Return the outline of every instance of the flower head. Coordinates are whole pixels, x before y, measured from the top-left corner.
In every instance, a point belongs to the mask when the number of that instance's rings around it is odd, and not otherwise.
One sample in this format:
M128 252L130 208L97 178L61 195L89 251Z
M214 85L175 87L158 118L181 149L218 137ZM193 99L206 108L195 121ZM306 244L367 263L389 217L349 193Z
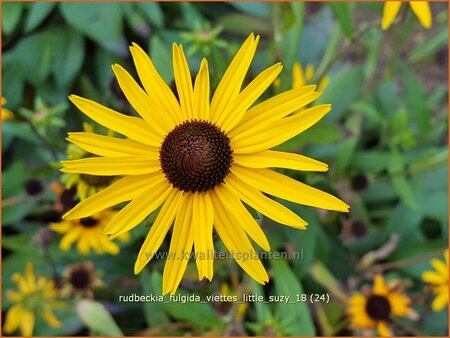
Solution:
M53 282L42 276L36 278L32 264L27 263L24 276L16 272L11 279L17 284L18 291L8 290L6 296L10 301L14 303L7 312L6 320L4 326L5 333L9 334L13 333L16 329L20 329L22 336L32 336L36 316L39 315L51 326L56 328L61 326L60 321L53 315L53 310L66 306L64 302L57 300L58 292Z
M3 107L7 102L7 100L6 99L2 97L1 100L1 107L2 105L1 112L1 119L4 120L10 120L15 118L15 116L13 112L12 112L8 109Z
M103 285L102 281L95 275L94 267L93 263L89 261L90 262L83 262L67 267L64 273L64 279L65 283L63 288L62 293L67 295L74 296L81 294L83 297L90 298L94 298L93 289L94 287Z
M143 89L120 65L114 65L113 70L126 97L141 117L125 116L90 100L71 95L70 100L89 117L108 128L124 135L129 139L114 138L90 133L70 134L68 140L98 156L74 161L63 161L63 172L108 176L115 175L124 176L104 190L83 201L65 215L68 220L83 218L120 203L130 201L107 225L105 232L115 237L135 227L160 206L159 212L136 259L135 273L139 273L154 256L174 222L169 254L163 273L163 293L175 293L184 273L191 253L194 248L199 277L211 280L213 276L213 228L239 265L259 283L268 282L268 276L259 258L244 259L245 255L255 256L249 236L264 250L270 250L269 242L259 225L246 209L243 202L280 223L304 230L307 223L290 210L266 196L262 192L298 203L331 210L348 211L348 206L334 196L301 183L268 168L275 167L309 171L327 171L326 164L301 155L269 150L312 126L331 110L331 105L325 104L297 112L321 95L311 86L290 90L256 105L256 101L278 76L282 69L281 63L267 68L241 91L241 87L256 50L259 38L251 34L237 53L218 85L210 102L210 88L208 64L204 58L193 84L182 46L173 44L173 58L174 74L179 101L157 72L150 59L136 43L130 48Z
M432 24L432 19L431 10L428 1L408 1L411 8L419 20L422 26L426 28L430 28ZM386 1L384 5L382 23L382 29L384 30L388 29L398 14L402 5L402 1Z
M389 326L389 322L392 317L405 317L411 315L410 303L410 299L399 291L397 283L386 283L382 275L378 275L375 277L373 289L363 294L357 294L349 298L347 311L350 316L351 321L351 325L354 329L361 330L377 330L381 336L391 336L392 332Z
M449 287L448 283L449 277L448 269L449 271L448 258L448 249L444 253L444 262L440 260L436 259L432 259L431 262L432 265L436 271L427 271L422 274L422 279L427 283L432 284L432 289L436 296L432 304L432 309L435 311L439 311L443 309L448 305Z
M60 234L64 234L60 242L60 247L62 251L69 251L73 243L77 242L77 251L86 256L92 250L100 254L106 253L114 255L118 254L120 250L119 246L110 239L103 232L109 221L114 218L116 212L110 209L105 209L100 212L90 216L79 219L65 220L58 223L52 223L49 228ZM129 238L129 233L124 231L119 238L121 240L126 242Z

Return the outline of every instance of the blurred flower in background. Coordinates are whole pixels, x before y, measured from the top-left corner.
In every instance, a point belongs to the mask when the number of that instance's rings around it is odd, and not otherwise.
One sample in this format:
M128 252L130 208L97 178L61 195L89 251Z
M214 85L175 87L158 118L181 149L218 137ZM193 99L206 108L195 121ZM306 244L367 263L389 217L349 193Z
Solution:
M449 276L448 253L448 249L444 253L444 261L436 259L431 259L431 264L436 271L427 271L422 274L422 279L427 283L431 284L432 289L435 294L435 298L432 304L432 309L435 311L440 311L448 306L449 288Z
M16 272L11 279L17 284L18 291L8 290L5 296L14 304L9 308L4 325L4 329L5 333L10 334L19 329L22 336L32 336L33 331L35 324L36 316L41 316L51 327L61 327L61 322L54 316L53 311L60 308L65 307L65 303L57 299L58 293L53 281L49 280L43 276L35 277L34 270L32 263L27 263L24 276Z
M85 256L92 250L100 254L108 253L107 254L117 255L120 251L119 246L111 240L103 232L106 226L117 213L111 209L106 209L91 216L79 219L69 220L64 220L58 223L53 223L49 226L53 231L65 235L61 238L60 245L61 250L66 251L71 249L72 244L77 243L77 251ZM124 232L117 238L124 242L129 240L130 236L128 232Z
M430 7L427 1L409 1L409 5L419 20L423 27L430 28L432 24L432 16ZM386 1L384 5L382 23L382 29L384 30L388 29L394 20L397 16L404 1Z
M90 261L82 262L74 265L68 266L65 270L63 275L63 279L65 282L63 288L62 286L61 294L73 297L80 296L88 298L94 298L93 288L103 285L102 281L95 275L94 264Z
M392 336L393 334L390 324L391 317L405 317L413 315L410 306L410 299L399 290L399 284L395 281L386 283L382 275L377 275L374 280L373 290L363 290L363 294L356 294L349 298L347 311L350 317L351 323L351 327L357 330L377 330L380 335L385 337Z
M5 108L4 109L4 105L6 105L7 101L6 99L2 97L1 100L1 107L2 105L1 112L1 119L4 120L9 120L14 119L14 113L12 113L9 109Z
M300 62L295 62L293 67L292 89L297 89L302 87L308 84L311 84L311 80L314 78L315 72L314 66L310 64L307 65L306 70L304 70ZM324 76L320 81L317 90L318 92L323 93L327 87L329 83L329 76Z

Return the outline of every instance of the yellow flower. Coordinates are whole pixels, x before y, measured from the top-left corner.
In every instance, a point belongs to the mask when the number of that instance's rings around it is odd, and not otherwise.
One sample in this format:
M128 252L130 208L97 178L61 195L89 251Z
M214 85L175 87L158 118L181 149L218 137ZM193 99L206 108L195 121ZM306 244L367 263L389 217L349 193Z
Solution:
M35 277L34 270L32 264L27 263L24 276L18 273L13 274L12 279L17 285L18 291L7 290L6 297L15 304L10 307L7 313L4 329L5 333L9 334L13 333L16 329L20 329L22 336L31 336L33 332L36 315L40 315L50 326L57 328L61 326L61 322L53 315L53 310L66 306L62 301L57 300L57 296L58 292L53 281L47 279L43 276Z
M14 113L13 113L9 110L3 107L7 102L7 100L6 99L2 97L1 100L1 107L2 105L1 114L1 119L4 120L10 120L15 118Z
M64 235L60 242L60 246L61 250L66 251L70 250L73 243L77 242L77 251L86 256L92 250L100 254L106 253L114 255L118 254L120 250L119 246L110 239L103 232L108 222L115 217L117 213L111 209L107 209L90 216L79 219L65 220L58 223L51 223L50 228L56 232ZM119 238L122 241L128 241L130 236L128 232L123 232Z
M136 259L135 274L139 273L155 254L174 222L170 247L163 274L163 294L175 292L184 274L193 246L200 280L213 278L213 227L235 260L252 278L263 284L268 281L268 275L257 257L248 236L264 249L270 250L269 242L259 225L246 209L243 202L278 222L303 230L307 223L287 208L267 197L262 192L304 205L346 212L349 207L337 198L267 168L277 167L309 171L327 171L327 164L300 155L269 150L312 126L331 110L331 106L326 104L307 109L299 113L292 113L314 101L320 94L310 86L288 91L251 107L282 71L281 63L265 70L241 91L242 84L255 52L259 38L251 34L236 55L221 80L210 102L210 90L208 64L203 58L194 86L182 46L173 44L174 75L180 103L157 72L147 54L136 43L130 48L143 89L122 66L114 65L113 70L125 95L141 117L125 116L90 100L73 95L69 99L89 117L108 128L125 135L130 139L118 139L84 132L69 136L69 140L83 148L90 147L90 151L100 157L63 162L64 172L98 175L121 175L125 176L97 194L81 202L64 216L68 219L87 217L99 211L125 201L131 201L107 225L105 232L115 237L135 227L157 208L161 207Z
M431 10L429 5L427 1L408 1L411 8L419 20L423 27L430 28L432 24L432 19ZM383 9L382 28L384 30L388 29L398 14L402 4L402 1L386 1Z
M61 176L61 180L65 185L67 189L74 187L76 187L76 195L81 201L93 195L105 188L113 181L113 177L91 175L85 174L67 173ZM83 159L89 156L89 149L86 151L73 144L69 144L67 148L67 155L69 160ZM85 122L83 125L84 132L89 133L94 133L93 126ZM76 135L78 133L68 133Z
M436 271L427 271L422 274L422 279L426 282L432 284L432 289L436 296L432 304L433 311L439 311L445 308L448 304L448 299L449 287L448 283L449 277L448 271L449 267L448 262L448 249L444 253L445 262L437 259L432 259L431 262L432 265Z
M377 330L381 336L391 336L392 334L389 324L390 318L394 316L403 317L410 315L410 299L399 291L396 283L387 284L381 275L376 275L374 282L373 290L365 295L357 294L349 298L347 311L351 318L351 325L354 329L363 330Z
M313 79L315 72L314 67L310 64L308 64L305 71L300 63L296 62L293 65L293 70L292 89L298 89L302 87L306 86L309 81ZM317 89L318 93L323 93L328 85L329 83L329 76L324 76L321 80Z

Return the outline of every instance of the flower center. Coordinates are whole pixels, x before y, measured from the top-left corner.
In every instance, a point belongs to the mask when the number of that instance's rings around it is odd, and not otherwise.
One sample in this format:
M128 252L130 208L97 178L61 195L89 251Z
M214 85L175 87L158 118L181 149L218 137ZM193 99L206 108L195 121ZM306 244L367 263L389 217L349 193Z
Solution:
M104 186L108 184L112 181L113 177L111 176L98 176L86 174L81 174L80 176L82 180L86 183L91 186L97 187L101 187Z
M351 225L352 232L355 237L360 238L364 237L367 231L367 228L364 222L359 220L354 220Z
M224 179L229 172L232 162L232 152L229 138L216 126L208 122L195 120L185 122L177 126L167 135L162 144L160 152L160 161L162 169L167 179L177 188L186 192L205 192L213 188L218 184L223 183Z
M387 297L376 295L371 295L367 300L366 307L366 311L369 316L374 320L387 320L389 317L391 311L391 307L389 301L385 298Z
M72 286L76 289L84 289L88 287L90 283L90 276L88 272L83 269L79 269L72 272L69 279Z
M85 218L81 218L80 220L80 224L85 227L88 228L89 228L93 227L97 225L99 221L91 217L87 217Z

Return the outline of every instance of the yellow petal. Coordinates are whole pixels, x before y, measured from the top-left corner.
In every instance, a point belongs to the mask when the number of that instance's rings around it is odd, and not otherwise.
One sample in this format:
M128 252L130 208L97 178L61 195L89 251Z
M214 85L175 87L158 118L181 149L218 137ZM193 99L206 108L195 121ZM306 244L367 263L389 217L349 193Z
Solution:
M448 280L448 265L446 266L443 261L436 259L432 259L431 262L432 266L434 267L437 272L443 276L446 276Z
M138 156L159 157L157 147L150 147L134 140L127 139L123 139L90 133L80 132L69 132L67 140L84 150L90 153L100 156L117 157Z
M295 180L289 177L268 169L250 169L236 165L231 168L231 172L243 181L255 188L274 196L297 203L309 206L330 210L334 210L344 212L348 211L349 206L337 198L329 194Z
M233 59L223 76L212 98L210 112L212 122L215 123L222 115L230 101L239 94L243 81L250 65L256 50L259 39L259 35L255 38L252 32Z
M162 142L162 137L157 135L156 133L152 133L147 123L143 120L141 118L123 115L113 110L103 106L93 101L74 95L69 96L69 98L72 103L86 115L96 122L104 126L109 129L113 130L130 138L147 145L159 147Z
M45 310L41 312L41 314L45 321L51 326L55 328L58 328L62 326L61 322L57 319L51 311Z
M318 92L323 93L325 91L329 84L329 80L330 81L328 76L324 76L320 82L317 90Z
M188 64L183 51L183 47L173 44L173 59L174 77L176 85L181 107L181 109L187 118L187 119L191 119L194 117L193 108L194 100L193 98L194 96L192 84L192 79L189 68Z
M398 14L399 11L402 3L401 1L386 1L384 5L382 23L382 29L384 30L388 29Z
M230 131L242 118L247 110L264 92L277 77L283 68L280 62L262 72L248 85L244 89L237 97L233 99L216 122L225 132Z
M297 89L284 92L273 97L257 105L246 112L237 126L227 134L232 138L258 125L278 120L292 113L305 106L319 97L320 93L314 91L316 87L314 84Z
M235 217L231 214L221 205L221 202L213 190L210 194L215 210L214 214L215 218L214 226L219 236L228 250L231 256L246 273L260 284L265 284L269 279L264 267L258 257L242 227L233 225L237 223Z
M125 96L132 106L145 121L147 122L149 130L154 133L158 133L161 137L165 135L175 126L175 122L170 119L170 118L153 98L147 95L143 89L139 86L133 78L124 68L117 64L114 64L112 68L121 89Z
M263 168L274 167L283 168L306 171L328 171L328 165L322 162L298 154L283 152L268 150L256 153L244 154L234 154L233 159L234 163L247 167L254 168Z
M306 68L305 75L306 80L308 81L312 79L314 75L315 71L314 72L314 67L310 64L308 64Z
M31 337L34 327L35 321L35 317L33 313L29 311L25 310L24 309L21 315L21 322L20 324L22 335L26 337Z
M285 118L281 120L273 122L267 122L263 124L254 126L254 127L240 134L231 140L231 146L235 154L243 154L256 152L272 148L299 134L312 126L331 110L331 105L322 105L304 110L293 116Z
M62 217L68 220L86 217L90 216L98 212L120 203L131 200L146 190L148 185L152 183L157 178L162 176L161 172L152 174L139 176L127 176L115 182L108 187L102 190L96 194L82 201Z
M194 245L196 261L198 272L199 280L201 280L205 277L211 281L213 277L213 267L214 255L213 234L214 210L209 194L197 194L199 193L193 195L193 213L192 217L193 221Z
M108 234L112 234L111 238L114 238L123 233L133 228L145 219L149 214L155 210L164 202L168 195L171 188L166 178L161 176L161 178L154 180L151 184L147 185L145 191L141 194L135 197L127 206L122 209L113 217L105 228L104 233Z
M225 180L225 182L234 193L239 195L240 199L253 208L277 222L283 224L299 229L306 229L307 222L306 222L289 209L267 197L258 190L242 181L233 174L229 174Z
M270 245L265 235L260 226L250 214L247 209L243 206L238 197L231 192L224 184L215 188L215 192L223 207L230 214L234 216L237 222L236 227L241 226L245 231L260 247L266 251L270 251Z
M384 296L388 294L389 293L389 289L384 280L382 275L378 274L375 278L374 280L373 293L377 295Z
M116 255L120 253L120 247L105 235L102 236L98 236L99 243L102 247L103 251L108 253L112 255Z
M203 120L209 120L209 107L210 89L210 85L208 65L207 60L203 59L201 63L199 72L196 78L194 88L194 103L193 118Z
M292 87L293 89L297 89L303 87L306 83L303 69L300 63L296 62L293 65L292 73L293 71Z
M158 157L138 156L133 156L131 157L94 157L77 160L65 161L61 161L63 167L61 170L62 172L86 174L92 175L105 176L136 175L141 175L148 174L159 171L161 169L160 162Z
M3 328L5 332L5 333L10 334L14 332L19 326L21 322L21 316L23 312L23 309L18 305L14 305L12 306L11 306L6 315L6 319Z
M174 294L180 283L190 257L191 251L192 251L194 236L193 238L192 215L192 194L185 194L182 198L177 214L171 240L169 251L169 255L166 261L163 273L163 295L169 293Z
M380 336L384 337L388 337L392 336L391 330L390 330L387 322L385 321L379 321L377 324L377 329L380 335Z
M404 295L399 293L400 292L390 292L387 296L389 303L391 307L392 314L395 316L407 316L409 311L409 306L410 302L409 298Z
M79 199L82 200L86 199L87 198L89 193L90 193L90 186L85 182L81 180L80 181L77 185L77 194Z
M409 3L413 11L419 20L423 27L428 28L430 28L432 24L432 16L430 6L428 2L426 1L409 1Z
M440 311L447 307L448 303L448 294L449 290L448 289L448 285L444 285L443 287L439 289L439 291L436 296L432 303L432 307L433 311Z
M148 55L137 44L133 43L133 45L130 49L138 75L148 95L152 97L161 107L171 120L178 124L182 122L182 117L179 104L174 94L170 88L165 82L157 71Z
M422 279L426 282L432 284L437 284L435 285L446 283L448 279L447 277L436 272L432 271L427 271L422 274Z
M35 277L33 265L31 263L27 263L25 269L25 274L24 276L27 283L29 289L35 289L36 287L36 279Z
M74 227L68 232L64 235L60 242L60 246L61 250L65 251L69 251L73 243L77 241L78 240L80 236L82 231L82 227Z
M151 227L140 250L135 264L134 273L136 274L140 273L147 263L153 258L163 241L175 218L182 196L182 192L172 188L155 221Z

